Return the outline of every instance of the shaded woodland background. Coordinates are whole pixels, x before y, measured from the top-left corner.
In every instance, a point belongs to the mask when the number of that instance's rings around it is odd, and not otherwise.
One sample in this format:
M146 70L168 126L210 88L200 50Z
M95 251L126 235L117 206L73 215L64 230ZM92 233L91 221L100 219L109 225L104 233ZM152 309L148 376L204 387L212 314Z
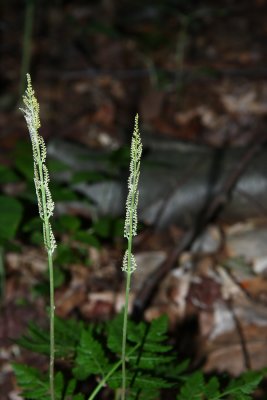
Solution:
M42 249L30 183L31 175L30 145L23 117L19 111L23 84L21 75L30 71L41 109L42 134L55 154L61 152L67 164L79 144L91 154L102 154L112 159L116 177L123 183L127 177L128 151L135 113L139 112L141 134L146 142L145 155L160 142L160 149L193 145L196 152L207 145L218 159L221 151L237 151L230 159L237 162L227 165L227 156L220 167L227 175L218 193L213 193L202 212L203 217L196 229L194 217L189 223L166 223L161 229L144 218L135 244L139 269L133 285L132 308L148 321L165 312L170 318L170 338L182 356L191 356L194 366L202 366L207 373L215 370L236 375L248 368L259 368L267 365L267 293L266 208L267 192L264 172L267 168L264 155L255 168L258 179L249 180L247 197L251 194L254 209L248 207L241 213L237 204L229 217L217 220L217 212L229 201L232 190L258 150L265 151L267 120L267 4L265 0L243 1L150 0L56 1L13 1L0 3L1 60L0 89L0 162L6 177L0 181L1 193L19 199L23 207L23 215L13 239L1 245L1 265L2 308L0 319L1 399L19 399L18 391L10 364L14 359L46 368L43 358L18 348L13 340L25 332L28 320L44 321L47 296L46 262ZM58 269L56 294L57 314L65 318L73 317L96 321L108 319L120 309L123 303L123 277L120 267L124 244L121 235L124 215L102 215L97 207L94 214L83 205L89 199L76 190L67 179L60 181L54 189L55 200L58 204L56 215L56 229L59 246L56 262ZM166 175L177 174L178 179L192 180L192 197L197 197L197 169L193 166L186 177L175 161ZM104 179L95 165L90 173L80 164L79 175L75 175L76 182L94 183ZM142 307L135 300L154 274L157 280ZM23 50L27 6L33 14L31 39ZM28 70L23 72L23 61L28 55L30 62ZM51 168L62 168L54 159ZM256 398L264 398L264 387ZM152 181L156 184L157 178L152 169ZM261 192L261 197L252 197L253 192ZM188 156L186 169L193 165ZM225 194L224 203L216 194ZM77 156L75 163L85 161Z

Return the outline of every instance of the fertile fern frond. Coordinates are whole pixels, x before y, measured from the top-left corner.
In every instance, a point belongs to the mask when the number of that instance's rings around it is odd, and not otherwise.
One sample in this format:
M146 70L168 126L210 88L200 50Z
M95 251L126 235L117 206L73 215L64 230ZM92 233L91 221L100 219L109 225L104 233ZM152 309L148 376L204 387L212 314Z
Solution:
M47 250L51 255L56 247L56 243L49 220L52 215L53 215L54 205L48 184L49 184L49 175L48 170L45 164L46 156L46 148L45 143L39 132L40 125L39 110L39 105L32 87L30 75L27 73L27 87L24 97L23 95L24 108L20 108L26 120L32 144L33 157L34 163L34 180L38 204L39 213L44 225L44 243Z
M138 196L139 194L137 189L140 173L140 162L142 151L142 145L139 131L138 122L138 114L135 118L135 123L131 146L130 175L128 179L128 195L126 203L126 215L124 229L124 237L129 239L130 235L134 237L137 233L137 216Z

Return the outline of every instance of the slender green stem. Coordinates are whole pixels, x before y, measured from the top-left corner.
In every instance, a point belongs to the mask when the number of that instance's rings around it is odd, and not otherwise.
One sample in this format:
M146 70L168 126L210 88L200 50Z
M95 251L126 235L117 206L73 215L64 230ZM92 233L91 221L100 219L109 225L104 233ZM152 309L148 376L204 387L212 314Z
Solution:
M122 394L121 399L123 400L125 399L126 387L126 347L127 335L128 315L129 296L130 288L131 274L127 273L126 285L125 296L124 319L123 317L123 329L122 350Z
M128 240L128 248L127 273L125 293L125 304L124 309L123 328L122 351L122 391L121 400L125 400L126 388L126 349L127 333L128 317L129 295L130 291L131 275L131 266L132 244L132 223L133 211L132 213L133 208L134 196L132 196L131 203L129 223L129 228L130 234Z
M88 400L93 400L97 394L98 394L101 389L106 383L108 379L112 376L121 365L122 363L122 359L118 361L108 373L107 375L103 377L103 378L99 383L91 394ZM128 356L129 356L136 351L139 346L140 348L140 343L139 343L132 349L131 349L127 355Z
M43 214L43 220L45 235L48 241L46 251L47 249L48 263L49 274L50 294L50 310L49 314L50 322L50 351L49 374L49 378L50 394L51 400L55 400L54 381L54 366L55 350L54 327L55 301L54 303L54 281L53 260L52 253L50 249L51 248L50 237L51 237L50 232L51 228L50 228L47 205L45 186L45 181L43 169L43 165L41 161L39 161L38 164L40 183L41 183L40 187L42 200ZM39 147L37 151L39 159L41 160L41 155Z
M52 254L48 252L48 265L49 269L50 291L50 355L49 374L50 390L51 400L55 400L54 381L54 364L55 348L54 327L55 304L54 301L54 282L53 261Z
M98 393L105 384L106 382L112 375L120 366L121 364L121 360L119 360L113 367L109 372L101 381L94 390L91 394L88 400L93 400Z

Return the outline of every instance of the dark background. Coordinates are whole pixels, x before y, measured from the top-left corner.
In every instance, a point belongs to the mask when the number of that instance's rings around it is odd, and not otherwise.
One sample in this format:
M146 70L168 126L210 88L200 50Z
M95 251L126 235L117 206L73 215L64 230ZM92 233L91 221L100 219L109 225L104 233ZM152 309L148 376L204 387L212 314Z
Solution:
M19 177L13 183L0 181L1 192L20 199L23 204L23 216L15 240L4 246L2 258L5 262L5 296L0 321L3 355L1 363L4 372L1 378L5 393L17 392L16 382L11 370L10 362L16 360L35 365L45 369L45 360L24 351L20 352L12 340L25 333L27 322L33 319L38 322L46 320L47 289L46 258L41 249L42 238L39 230L33 225L25 231L22 226L37 217L37 211L32 181L32 165L31 154L24 162L24 143L29 151L30 143L25 122L19 109L25 86L25 74L30 72L41 110L41 134L49 144L55 137L96 151L108 150L117 151L130 142L135 114L139 113L142 139L157 138L163 143L173 140L209 146L220 154L221 149L236 149L241 153L266 136L267 118L267 2L263 0L225 1L167 0L37 1L2 1L0 5L0 165L15 170ZM64 318L79 317L86 321L107 319L116 313L123 300L124 279L120 269L124 243L104 221L97 222L78 207L62 211L71 214L83 233L90 231L100 246L96 251L95 243L84 246L72 240L73 232L57 221L56 237L59 243L56 264L58 270L56 293L57 314ZM221 261L233 256L236 249L232 243L225 249L219 240L227 240L231 235L223 225L215 226L215 249L211 256L192 256L194 268L203 279L200 284L193 282L190 288L185 314L181 317L174 305L179 295L179 279L172 274L167 277L156 300L145 315L148 320L167 312L169 316L172 338L179 352L189 349L189 356L197 359L196 365L206 357L206 372L218 368L238 375L244 368L242 349L233 354L240 342L236 329L217 342L206 341L207 331L213 327L213 306L221 295L221 287L208 275ZM169 255L186 232L185 227L172 224L163 232L143 229L135 244L138 252L156 252L155 258ZM251 324L245 332L253 365L266 365L266 325ZM249 275L244 284L264 305L264 312L258 316L266 323L266 270L258 276ZM266 206L255 202L260 211L260 223L248 238L242 250L255 241L259 258L266 248L266 237L255 235L266 227ZM145 272L141 272L133 291L135 296L138 285L152 275L145 257ZM73 195L68 185L51 191L63 199ZM191 198L195 198L194 186L199 184L192 167L186 179L193 181ZM128 157L121 170L125 183L128 175ZM231 177L232 169L217 158L218 164ZM16 160L14 152L19 146L23 150L21 158ZM258 310L254 302L246 314L253 315ZM183 266L191 256L190 252L179 260ZM177 328L183 317L189 317L189 323ZM260 158L260 171L265 171L265 160ZM122 218L111 222L121 229ZM211 171L211 183L216 182L216 171ZM192 298L206 307L195 306ZM176 171L183 183L183 172ZM263 390L257 398L265 398ZM113 153L119 157L125 153Z
M1 148L8 146L20 135L25 135L25 129L21 126L22 118L16 113L25 72L30 72L41 106L43 128L41 133L46 137L58 135L74 139L90 146L118 146L129 139L135 113L139 112L142 126L145 131L180 139L207 143L217 147L224 144L239 145L248 143L258 131L266 129L266 34L266 4L264 0L235 2L223 1L168 0L164 1L123 1L1 1L1 96L0 100ZM23 48L23 38L32 21L32 36ZM33 15L28 20L26 28L25 17L27 13ZM23 57L30 60L29 66L23 64Z

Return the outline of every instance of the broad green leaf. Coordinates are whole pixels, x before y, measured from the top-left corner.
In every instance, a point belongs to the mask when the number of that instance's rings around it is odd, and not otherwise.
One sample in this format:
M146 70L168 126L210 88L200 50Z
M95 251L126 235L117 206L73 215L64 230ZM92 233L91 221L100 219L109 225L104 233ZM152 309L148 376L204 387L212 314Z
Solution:
M64 187L60 185L53 182L51 182L51 185L50 185L52 197L55 202L64 201L74 201L78 199L78 198L75 192L67 187Z
M112 230L113 219L109 217L103 217L99 219L93 224L93 229L96 234L103 238L107 238L111 236Z
M80 227L81 225L81 221L78 217L70 215L61 215L56 221L55 226L55 230L59 231L60 232L73 232L77 231Z
M1 195L0 198L0 240L8 240L13 239L15 235L20 222L22 217L23 207L19 201L12 197Z
M114 222L113 235L115 237L123 237L124 229L124 219L122 218L116 218Z
M48 170L52 172L50 173L55 173L64 172L69 170L69 168L64 162L54 159L49 158L47 161Z
M28 233L34 231L42 231L42 225L43 225L42 221L39 216L36 216L36 217L29 219L25 224L24 222L23 229L22 227L23 232Z
M75 263L77 259L77 256L75 255L73 250L67 244L61 243L60 243L57 248L55 259L55 264L63 266L64 265L68 265L72 263Z
M23 141L19 141L16 146L14 153L15 167L16 165L17 170L25 177L27 181L29 181L33 182L33 173L34 175L33 166L33 160L32 151L31 147L30 142Z
M78 183L82 182L91 183L99 182L107 179L107 177L103 174L99 172L95 171L80 171L82 172L77 172L73 174L71 181L73 183Z
M101 245L98 239L93 235L92 234L85 231L79 231L75 233L73 237L74 240L79 241L86 244L91 245L91 246L96 248L99 249L101 248Z
M6 166L0 165L0 184L4 184L12 182L16 182L19 181L19 177L17 175L11 168Z

